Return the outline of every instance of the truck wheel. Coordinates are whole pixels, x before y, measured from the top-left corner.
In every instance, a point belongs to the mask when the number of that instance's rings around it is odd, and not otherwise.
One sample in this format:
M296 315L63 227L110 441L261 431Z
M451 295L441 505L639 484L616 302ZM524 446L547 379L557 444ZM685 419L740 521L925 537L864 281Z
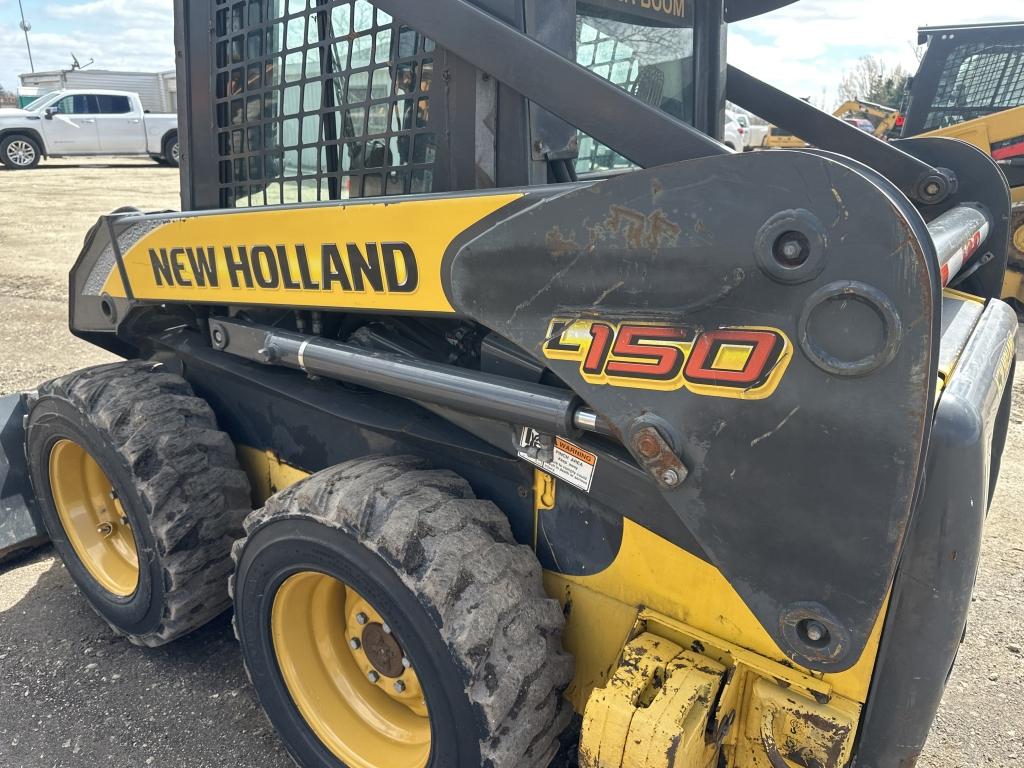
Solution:
M180 153L178 136L175 132L165 139L163 146L163 153L162 158L166 164L174 167L178 167L180 163Z
M41 386L29 413L26 438L29 466L45 527L74 580L101 617L135 644L159 646L194 630L228 608L227 579L231 571L230 547L251 507L248 479L238 465L232 440L217 428L213 413L182 378L162 371L154 363L129 362L90 368L49 382Z
M30 136L18 134L5 137L0 143L0 162L12 170L20 170L32 168L38 165L42 154L39 144Z
M572 659L560 646L564 619L558 603L543 594L540 567L531 549L515 544L506 517L490 502L475 499L467 482L450 472L426 469L423 462L403 456L354 460L320 472L275 495L245 521L247 538L235 544L236 575L232 578L236 630L249 676L267 713L297 764L307 767L412 768L545 768L555 753L559 734L569 721L570 709L560 695L572 676Z

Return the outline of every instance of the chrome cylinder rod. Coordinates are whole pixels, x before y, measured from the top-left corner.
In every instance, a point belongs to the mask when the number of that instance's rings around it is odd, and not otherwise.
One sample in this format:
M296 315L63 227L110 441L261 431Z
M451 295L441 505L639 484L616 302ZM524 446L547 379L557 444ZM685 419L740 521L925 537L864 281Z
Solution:
M965 204L953 208L938 217L927 225L937 252L943 286L947 286L967 264L987 238L991 229L991 224L988 214L982 207L972 204Z
M414 400L433 404L554 434L570 434L579 430L611 434L609 426L593 412L583 406L581 399L571 391L549 386L363 348L319 337L233 320L210 321L210 332L214 347L250 360L302 370L310 374L358 385Z

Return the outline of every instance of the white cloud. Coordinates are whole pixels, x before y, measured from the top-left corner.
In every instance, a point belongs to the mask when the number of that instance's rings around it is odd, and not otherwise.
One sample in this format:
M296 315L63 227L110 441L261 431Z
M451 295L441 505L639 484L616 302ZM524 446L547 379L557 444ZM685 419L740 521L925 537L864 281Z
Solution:
M852 67L862 55L882 56L892 67L900 63L912 72L916 67L915 47L920 26L1016 20L1003 0L974 0L969 5L957 0L859 0L853 3L834 0L803 0L770 14L732 25L729 32L729 59L732 64L795 95L820 100L824 92L827 101L832 101L844 71Z
M797 96L832 101L844 71L854 66L860 56L872 54L912 69L917 65L913 50L917 28L923 25L1008 20L1007 14L1021 13L1003 0L913 0L804 0L769 14L730 26L729 62ZM26 12L33 23L31 38L37 71L70 67L72 51L83 61L94 59L96 68L160 71L174 67L172 0L49 0L48 4L27 3ZM10 88L18 86L17 75L30 70L16 4L11 0L0 0L0 82Z
M94 59L93 68L122 70L159 71L174 68L173 17L171 0L93 0L85 3L51 4L41 11L26 7L26 14L32 25L30 36L35 71L60 70L70 68L73 52L82 63ZM30 67L23 34L18 27L18 10L15 4L11 9L0 6L0 83L12 90L19 85L18 75L29 72Z

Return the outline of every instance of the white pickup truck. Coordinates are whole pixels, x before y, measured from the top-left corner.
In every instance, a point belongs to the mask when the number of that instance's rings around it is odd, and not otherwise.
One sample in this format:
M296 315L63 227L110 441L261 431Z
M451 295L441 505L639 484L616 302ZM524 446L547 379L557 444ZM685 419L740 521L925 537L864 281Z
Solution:
M62 90L45 94L23 108L0 108L0 162L11 169L33 168L43 157L107 155L148 155L159 163L177 166L179 161L177 115L145 113L138 94L124 91L95 90Z
M741 132L743 140L743 151L751 151L755 149L763 148L770 131L769 125L754 125L746 114L728 112L743 130Z

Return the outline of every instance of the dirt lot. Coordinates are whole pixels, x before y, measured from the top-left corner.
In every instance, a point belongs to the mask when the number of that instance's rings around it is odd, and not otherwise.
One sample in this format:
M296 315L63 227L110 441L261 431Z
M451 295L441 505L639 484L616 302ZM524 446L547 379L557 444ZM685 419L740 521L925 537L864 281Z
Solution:
M233 765L275 768L291 764L261 714L245 680L228 620L224 617L180 642L158 650L138 649L114 637L78 594L63 568L49 549L0 570L0 765L21 768L105 765L115 768ZM40 380L111 358L68 335L65 304L67 272L78 253L83 235L100 214L128 204L153 210L178 206L177 173L142 160L113 163L49 162L36 171L0 174L0 395L36 385ZM1024 494L1024 380L1019 380L1002 479L985 537L984 556L968 635L921 765L930 768L1024 765Z

